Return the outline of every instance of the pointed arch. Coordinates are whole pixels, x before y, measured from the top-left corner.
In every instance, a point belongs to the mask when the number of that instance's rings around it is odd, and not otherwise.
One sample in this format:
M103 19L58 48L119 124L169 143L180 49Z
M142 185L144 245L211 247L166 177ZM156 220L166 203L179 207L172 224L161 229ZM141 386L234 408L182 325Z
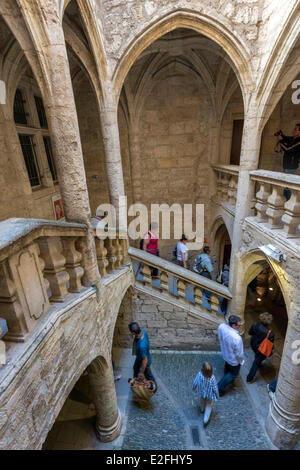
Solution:
M139 36L132 41L125 50L117 64L112 75L113 89L117 99L119 96L125 79L131 67L141 53L157 39L167 33L178 28L186 28L194 30L216 42L232 59L235 69L243 94L245 108L247 107L249 86L251 88L253 83L251 66L250 53L245 44L223 25L214 19L200 13L191 12L190 10L177 10L162 17L157 20L144 29Z

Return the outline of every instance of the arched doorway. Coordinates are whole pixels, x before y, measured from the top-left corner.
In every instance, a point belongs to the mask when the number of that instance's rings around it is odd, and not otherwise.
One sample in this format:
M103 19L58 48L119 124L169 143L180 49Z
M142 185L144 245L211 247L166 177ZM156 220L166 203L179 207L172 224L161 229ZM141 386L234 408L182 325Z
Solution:
M210 198L214 192L214 173L211 166L215 162L230 163L231 134L234 120L244 112L243 95L238 76L230 58L215 41L192 29L180 26L160 36L139 54L131 65L120 94L119 109L119 126L124 174L129 176L125 178L126 194L133 193L133 202L146 204L149 214L151 205L169 204L170 209L175 202L183 208L184 204L204 204L205 237L209 238L209 229L213 215L211 209ZM171 212L171 223L170 238L160 240L160 252L163 257L171 259L174 245L185 229L182 223L182 232L175 237L173 229L174 225ZM120 121L125 109L127 127ZM128 136L123 136L124 132L128 132ZM196 219L194 210L193 223Z
M246 300L244 314L244 319L245 323L244 328L245 332L246 346L249 346L250 338L247 333L253 323L259 321L259 317L261 313L267 312L272 314L273 320L270 326L275 335L275 345L273 354L269 364L272 365L269 371L270 379L272 379L272 367L275 369L275 375L277 375L280 365L285 339L286 332L288 324L288 318L286 306L282 291L276 275L267 261L257 261L252 267L252 273L248 280Z

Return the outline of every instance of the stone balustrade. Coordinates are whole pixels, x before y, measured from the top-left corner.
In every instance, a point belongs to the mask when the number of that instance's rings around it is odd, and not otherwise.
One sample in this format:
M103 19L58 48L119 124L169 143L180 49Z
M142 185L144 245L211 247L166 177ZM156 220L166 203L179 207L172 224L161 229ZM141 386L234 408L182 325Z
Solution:
M283 235L289 238L300 238L300 232L298 228L300 223L300 176L262 170L250 171L251 180L256 184L255 206L256 212L256 220L261 223L265 223L268 228L275 229L280 229ZM290 195L289 200L286 200L285 193Z
M0 223L0 316L7 321L8 331L5 336L5 341L23 342L42 320L50 309L53 303L64 302L69 293L79 292L83 287L81 281L84 271L81 265L82 256L76 243L87 235L87 227L82 224L32 219L9 219Z
M34 329L38 326L54 304L65 302L72 294L81 292L85 288L82 284L84 269L82 265L82 252L87 236L88 230L86 225L77 223L57 222L48 220L28 219L15 218L0 222L0 318L6 321L8 330L4 337L4 341L24 342ZM129 262L127 234L110 228L105 230L105 239L101 239L95 235L98 264L102 277Z
M127 232L117 229L107 227L103 229L100 228L94 229L96 250L99 270L101 276L104 276L118 268L129 263L128 250L128 241Z
M217 176L216 188L216 198L219 203L224 203L232 206L236 206L237 191L239 171L239 166L231 165L214 165L213 168Z
M222 314L220 306L222 299L231 299L231 294L228 288L220 284L166 260L150 254L142 250L130 247L128 252L130 257L136 264L135 274L136 278L136 282L140 283L169 297L179 300L185 304L189 304L198 309L204 309L215 315ZM153 280L151 276L151 267L158 268L160 274L158 280ZM205 295L205 291L211 292L209 303Z

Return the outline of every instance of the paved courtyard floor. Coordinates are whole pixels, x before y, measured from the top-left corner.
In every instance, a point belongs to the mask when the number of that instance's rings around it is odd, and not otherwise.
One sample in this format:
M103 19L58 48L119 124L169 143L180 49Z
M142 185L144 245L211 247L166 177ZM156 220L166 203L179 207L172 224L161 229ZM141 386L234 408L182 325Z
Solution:
M193 398L192 387L193 380L200 368L203 361L209 361L213 365L216 379L220 380L223 370L223 360L219 352L198 352L152 351L152 370L158 382L158 391L146 405L134 401L126 380L132 376L133 358L129 349L121 349L114 352L116 363L115 374L121 374L122 378L116 384L119 408L123 416L123 425L121 434L118 439L111 443L100 443L94 435L93 424L95 417L94 406L75 396L66 402L44 445L44 449L54 450L58 449L133 450L137 449L170 450L213 449L232 450L260 450L274 449L265 432L264 424L270 404L266 384L276 376L277 370L268 359L258 374L256 382L246 385L246 376L252 361L252 352L246 349L246 362L239 377L225 395L215 405L210 422L205 429L202 423L203 417Z

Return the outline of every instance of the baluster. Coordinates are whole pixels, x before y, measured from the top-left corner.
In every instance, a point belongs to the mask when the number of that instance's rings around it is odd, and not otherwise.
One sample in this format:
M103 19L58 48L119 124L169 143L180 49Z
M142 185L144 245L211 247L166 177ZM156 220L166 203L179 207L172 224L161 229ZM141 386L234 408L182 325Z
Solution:
M284 207L285 211L284 216L283 214L282 220L284 224L284 230L287 236L293 237L294 236L300 236L296 232L297 227L300 223L300 192L292 189L291 198L286 202Z
M202 305L203 301L202 299L203 295L202 291L200 287L195 287L194 290L194 292L195 306L199 308Z
M114 241L115 242L116 256L116 268L118 268L122 266L123 259L122 248L120 241L117 237Z
M115 270L116 268L117 259L116 256L116 248L114 244L114 240L109 238L106 238L104 242L104 244L107 250L107 256L109 264L108 267L110 272Z
M107 250L104 245L104 240L97 238L95 238L96 252L97 256L98 266L101 276L103 276L107 275L107 267L109 263L107 257Z
M267 220L267 214L266 216L267 206L267 202L270 195L270 192L268 188L268 184L264 182L259 182L259 189L257 193L256 194L256 202L255 207L257 212L256 217L259 221L263 222Z
M229 186L228 191L228 201L230 205L236 205L236 201L237 185L237 180L235 175L231 175L230 178Z
M52 294L51 298L49 300L52 302L63 302L68 293L67 286L70 277L66 270L65 264L66 260L62 253L63 247L60 238L56 237L40 238L38 242L39 244L41 257L44 259L45 263L44 275L49 282Z
M69 285L70 283L69 292L73 293L81 291L82 285L81 278L83 277L84 271L83 267L81 266L82 254L76 250L75 244L76 240L76 237L63 237L62 240L64 252L64 255L66 259L66 270L70 277Z
M224 173L223 175L222 184L222 199L221 199L223 203L224 203L228 202L228 198L229 186L228 174Z
M145 285L149 285L147 286L152 287L151 284L152 279L151 275L151 271L150 267L146 264L144 264L142 269L143 279L143 284Z
M217 180L217 201L220 202L222 201L222 176L221 172L218 171L217 174L218 175Z
M186 285L185 281L181 280L178 280L177 286L178 296L179 300L184 301L182 302L188 303L188 302L185 297L186 295Z
M7 264L7 261L0 264L0 316L6 320L8 328L8 332L5 337L6 340L11 341L21 342L25 341L26 334L28 333L28 330L22 309L17 296L17 289L10 277Z
M36 244L38 256L39 256L39 260L41 271L43 275L43 281L45 286L46 292L47 292L50 287L50 284L48 280L44 275L45 266L45 262L42 257L41 259L40 252L40 248L38 244Z
M169 293L169 282L168 273L164 271L161 271L160 276L160 288L162 292L163 293L167 295L171 295Z
M211 293L211 299L210 297L211 303L211 309L212 313L217 314L219 309L219 299L217 295L213 293Z
M284 202L285 200L281 193L282 193L282 188L275 186L273 186L271 195L269 196L267 201L268 207L266 211L266 214L268 218L268 222L272 228L280 228L280 220L284 212Z
M123 259L123 263L124 265L128 265L130 262L129 256L128 253L128 239L126 238L122 238L118 241L120 241L122 247Z

